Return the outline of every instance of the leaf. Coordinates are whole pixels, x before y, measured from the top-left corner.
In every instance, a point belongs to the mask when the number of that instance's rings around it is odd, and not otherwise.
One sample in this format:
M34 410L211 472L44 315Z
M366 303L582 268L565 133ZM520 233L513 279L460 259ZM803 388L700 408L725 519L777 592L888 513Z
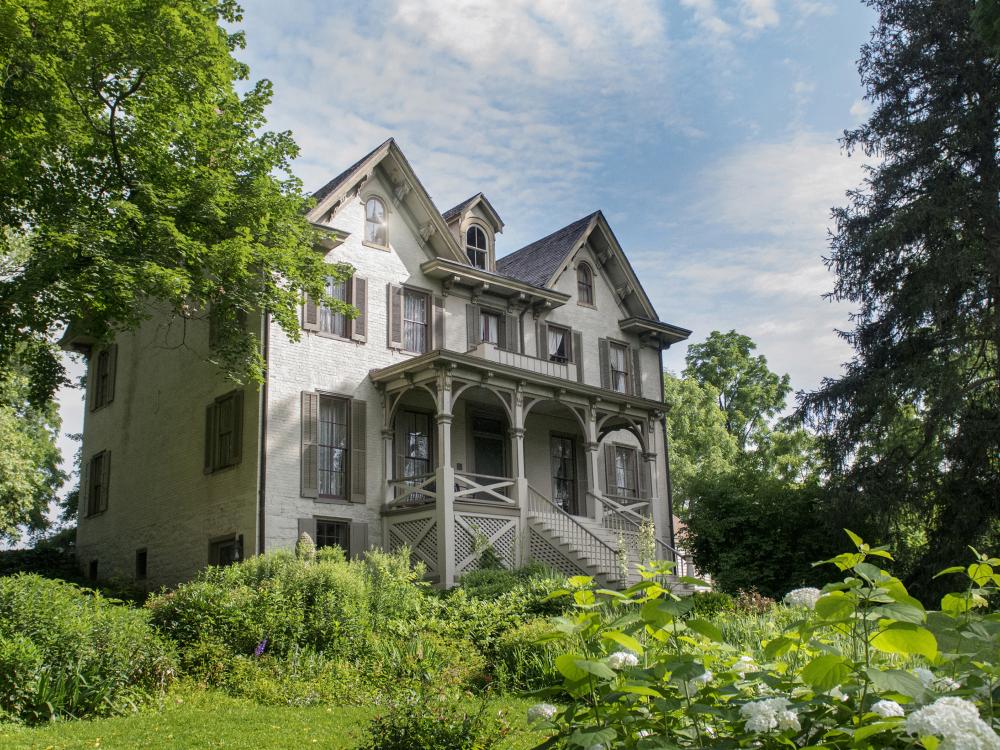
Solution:
M845 532L859 550L863 547L864 543L861 537L855 533L848 529L844 529Z
M948 574L959 573L965 573L966 568L962 566L952 566L938 572L932 577L935 578Z
M876 582L880 580L884 574L882 570L876 566L865 562L859 562L853 566L853 570L860 576L871 582Z
M894 721L884 721L864 726L856 730L853 735L855 742L861 741L877 734L897 728L901 720Z
M615 679L616 673L606 663L584 659L577 659L574 665L581 670L594 676L604 679Z
M911 623L895 622L881 628L872 639L872 646L880 651L904 655L920 655L932 660L937 656L938 651L936 638L930 630Z
M767 643L764 650L765 656L769 659L774 659L786 653L791 649L795 642L791 639L784 636L780 636Z
M616 733L615 729L606 728L598 730L582 731L578 730L572 733L567 741L570 747L578 747L589 748L606 746L615 739Z
M681 576L676 580L683 584L700 587L711 588L711 584L705 580L689 576Z
M851 667L843 656L829 654L817 657L808 663L801 671L800 675L804 682L818 691L826 691L845 683L851 675Z
M589 576L581 576L574 576L569 578L567 582L572 588L581 588L589 586L592 582L593 578Z
M815 611L818 616L825 620L840 620L848 617L854 612L855 604L853 598L848 596L842 592L831 592L820 597L817 601L815 607Z
M612 630L602 632L601 637L607 640L610 640L637 654L642 654L644 649L641 643L633 637L619 631Z
M991 566L985 563L979 562L969 566L967 570L969 577L978 587L990 581L993 575L993 570Z
M569 653L558 656L555 660L556 669L569 681L574 682L584 679L588 674L576 664L581 658L575 654Z
M908 672L901 670L883 670L875 668L868 668L866 673L874 686L882 693L897 693L918 700L924 695L926 689L920 679Z
M629 684L618 689L622 692L651 697L656 698L664 698L663 694L652 688L642 685Z
M720 643L724 642L723 634L719 628L707 620L696 618L687 621L687 627L692 630L709 639Z

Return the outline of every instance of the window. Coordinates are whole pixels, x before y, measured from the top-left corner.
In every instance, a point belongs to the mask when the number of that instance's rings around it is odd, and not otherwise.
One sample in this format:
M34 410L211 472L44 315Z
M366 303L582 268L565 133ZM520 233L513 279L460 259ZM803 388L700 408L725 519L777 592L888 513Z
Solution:
M481 340L488 343L499 344L500 340L501 314L494 312L482 311L480 315L480 324L481 328L480 335Z
M349 439L348 400L340 398L321 396L319 404L319 436L318 449L319 497L347 499L348 485L348 459Z
M242 535L222 538L210 542L209 549L209 564L219 566L226 566L238 562L242 559Z
M555 435L551 436L551 458L553 485L553 501L566 512L573 514L577 512L576 453L575 441L571 438Z
M319 331L343 338L348 338L350 334L349 329L349 319L343 313L337 312L326 306L319 306ZM327 277L325 290L328 295L337 300L344 302L349 302L348 288L350 282L337 280L332 277Z
M243 391L233 391L216 399L206 410L206 435L204 472L209 473L238 464L241 459L243 410Z
M425 413L402 411L397 417L397 449L398 468L401 473L401 478L417 477L430 474L432 469L430 429L430 416Z
M625 446L614 446L614 486L611 490L613 494L622 497L633 498L638 497L638 472L636 451L633 447Z
M349 522L316 519L316 538L315 542L317 549L327 547L339 547L346 553L350 553L350 526Z
M386 211L383 203L379 198L373 197L367 200L366 205L365 238L364 242L381 247L387 247Z
M135 580L145 580L147 577L147 558L148 560L147 550L145 548L136 550L135 565Z
M550 325L547 327L548 349L548 360L556 362L565 363L570 360L571 352L571 335L568 329L556 326Z
M585 263L580 263L577 268L578 302L582 304L590 305L594 305L593 286L593 276L592 271L589 265Z
M114 397L114 389L117 353L117 345L112 345L101 350L96 357L93 370L93 385L91 410L96 410L111 403Z
M87 498L87 516L103 512L107 509L110 468L110 452L102 451L92 457L89 463L86 486Z
M613 390L623 393L629 393L629 350L626 346L612 342L609 347L611 375L611 386Z
M429 295L408 288L403 290L403 350L415 353L423 353L429 350L428 343Z
M98 560L90 560L88 567L88 580L93 581L97 581L98 577Z
M479 226L472 226L467 230L466 237L466 250L470 262L474 267L487 270L488 255L487 240L485 232Z

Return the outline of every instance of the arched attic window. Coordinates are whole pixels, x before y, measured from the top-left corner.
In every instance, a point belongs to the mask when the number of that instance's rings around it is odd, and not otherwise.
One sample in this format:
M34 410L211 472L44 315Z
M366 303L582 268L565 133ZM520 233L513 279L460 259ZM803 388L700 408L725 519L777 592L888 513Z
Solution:
M591 267L586 263L579 263L577 268L578 303L589 305L594 305L593 274Z
M387 236L386 213L384 204L378 197L371 197L366 201L365 232L365 242L381 247L387 247Z
M488 262L488 251L487 238L485 232L478 226L473 225L469 227L466 233L466 250L470 263L475 267L486 270Z

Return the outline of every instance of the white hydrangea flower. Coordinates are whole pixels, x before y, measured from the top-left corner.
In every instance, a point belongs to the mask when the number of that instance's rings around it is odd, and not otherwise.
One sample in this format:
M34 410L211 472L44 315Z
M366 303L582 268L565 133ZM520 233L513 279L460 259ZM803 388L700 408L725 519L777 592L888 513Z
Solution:
M704 673L693 678L685 683L686 695L692 695L698 691L712 680L714 676L710 670L706 670Z
M638 658L633 652L622 650L611 654L607 659L607 665L616 670L624 667L633 667L638 665Z
M939 690L947 692L957 690L961 687L961 683L949 677L945 676L940 678L936 681L935 686Z
M748 703L743 705L740 710L741 716L746 719L745 730L749 732L760 733L790 729L796 731L801 729L799 721L795 712L789 708L790 703L786 698L778 697Z
M906 719L905 726L907 733L918 737L931 735L942 738L937 750L1000 750L1000 738L987 723L982 720L975 704L957 697L944 697L914 712Z
M820 590L812 587L806 587L793 590L787 593L782 601L787 605L795 607L802 607L810 609L814 609L817 601L823 593Z
M544 720L551 720L557 712L557 707L551 704L545 703L540 703L530 707L527 712L527 717L529 724Z
M900 704L892 700L884 699L878 701L872 706L871 711L879 716L884 718L899 717L904 716L904 709Z
M757 669L757 665L751 657L747 655L741 655L737 661L733 664L732 669L734 672L742 676Z
M834 688L827 692L827 695L835 700L842 702L846 702L849 696L841 691L839 686L835 686Z
M925 688L945 692L951 691L959 689L961 685L958 681L946 676L938 677L929 669L922 667L918 667L913 670L914 675L918 677Z
M919 679L925 688L930 688L936 678L931 670L923 667L918 667L913 670L914 675Z

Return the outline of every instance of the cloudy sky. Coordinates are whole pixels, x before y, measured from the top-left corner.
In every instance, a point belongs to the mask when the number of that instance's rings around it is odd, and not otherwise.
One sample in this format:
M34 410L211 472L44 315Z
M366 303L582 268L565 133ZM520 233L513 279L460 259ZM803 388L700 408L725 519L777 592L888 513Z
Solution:
M795 389L813 388L824 375L835 375L849 352L832 331L846 325L847 310L820 299L833 283L822 262L830 210L860 178L860 164L842 154L836 138L867 115L854 62L875 18L856 0L685 0L606 2L575 0L373 0L363 3L311 0L244 0L247 49L241 54L256 78L270 78L275 88L271 127L292 130L303 151L295 168L312 191L389 136L394 136L442 211L482 189L507 223L497 245L500 256L599 208L604 211L663 320L692 329L695 342L714 330L735 329L754 338L774 370L790 373ZM82 418L78 397L64 394L66 431L79 431ZM683 368L684 347L675 347L666 357L669 369Z

